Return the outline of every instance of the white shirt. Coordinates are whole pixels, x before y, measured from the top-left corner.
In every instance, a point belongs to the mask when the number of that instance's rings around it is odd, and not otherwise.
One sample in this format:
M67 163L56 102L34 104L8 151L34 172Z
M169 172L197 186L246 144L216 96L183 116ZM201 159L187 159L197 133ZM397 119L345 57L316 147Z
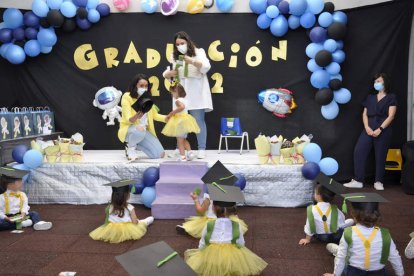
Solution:
M207 218L215 218L213 219L217 218L213 210L213 202L210 198L208 193L204 193L203 196L203 203L204 201L204 200L209 199L210 201L210 203L207 210L206 214Z
M210 239L210 243L219 243L230 244L232 239L232 222L230 219L226 218L218 218L215 222L214 228ZM240 236L239 237L236 241L236 243L242 246L246 245L245 244L245 243L242 230L240 224L238 224ZM207 231L207 227L205 227L202 233L202 236L199 243L199 249L201 249L205 247L206 246L205 242L205 238Z
M186 97L189 103L188 110L203 109L207 112L209 112L213 110L211 91L206 73L209 71L211 67L210 63L203 48L195 48L195 57L191 57L196 61L200 61L202 63L202 67L199 69L189 63L189 76L184 78L183 71L183 66L179 68L180 83L184 88L186 92ZM176 65L176 61L172 59L172 70L174 70ZM165 78L165 73L170 70L168 69L162 73ZM197 70L198 74L192 72L193 70ZM173 102L174 109L175 108L174 101Z
M134 206L130 204L128 204L127 208L124 209L124 216L122 217L120 217L116 214L112 213L113 209L113 208L111 205L109 212L110 213L108 221L116 223L128 222L132 222L131 216L130 213L134 208Z
M315 206L312 206L312 212L314 217L316 232L316 234L326 234L325 230L324 229L324 225L322 219ZM343 213L338 209L338 218L337 227L340 228L344 225L345 221L345 217ZM318 202L317 205L321 210L324 215L327 210L331 205L331 204L327 202ZM309 236L315 235L311 233L309 222L307 217L306 222L304 229L305 234ZM332 210L327 217L327 225L330 232L330 230L331 218Z
M175 114L188 114L188 100L185 98L180 97L176 99L173 99L173 103L174 105L173 110L177 108L177 106L176 102L178 101L184 105L184 109L181 111Z
M350 256L349 261L349 265L360 269L365 270L365 249L363 243L355 231L352 231L352 245L349 251ZM370 265L369 270L373 271L382 269L384 265L380 263L382 248L382 238L381 231L379 230L371 243L370 254ZM343 235L342 236L335 261L334 274L336 276L341 276L345 266L345 261L347 253L348 245ZM392 239L391 241L389 259L397 276L403 276L404 274L401 258L396 248L395 244ZM355 225L366 239L369 237L374 229L366 227L360 224Z
M139 120L139 125L145 128L147 127L148 123L148 118L147 113L144 113L142 117Z
M5 193L0 195L0 219L4 219L6 216L5 196L3 195L5 194L8 196L9 210L8 214L15 214L20 213L20 198L13 196L9 196L10 193L20 193L22 201L23 201L22 210L25 214L28 214L30 207L28 204L28 200L27 195L23 192L19 191L19 192L8 190Z

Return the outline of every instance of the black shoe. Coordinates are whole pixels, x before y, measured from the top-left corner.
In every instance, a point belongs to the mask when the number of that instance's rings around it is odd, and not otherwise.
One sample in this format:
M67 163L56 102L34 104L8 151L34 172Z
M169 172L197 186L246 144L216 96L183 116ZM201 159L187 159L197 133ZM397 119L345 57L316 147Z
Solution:
M187 235L187 233L185 229L182 225L176 225L176 230L178 234L183 235Z

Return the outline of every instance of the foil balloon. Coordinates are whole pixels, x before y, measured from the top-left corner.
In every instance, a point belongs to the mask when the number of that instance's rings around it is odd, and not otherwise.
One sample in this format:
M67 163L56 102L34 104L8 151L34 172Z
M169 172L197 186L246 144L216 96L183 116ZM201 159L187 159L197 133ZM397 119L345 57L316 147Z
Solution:
M179 6L179 0L162 0L160 4L161 12L164 16L167 16L176 14Z
M187 12L191 14L194 14L201 13L204 8L204 0L190 0L187 5Z
M258 93L258 102L267 110L271 112L276 116L282 118L287 117L287 114L291 113L297 106L294 100L293 94L294 93L286 89L281 88L277 89L271 88L273 89L267 89L262 91Z
M123 11L129 8L130 4L130 0L113 0L113 3L116 9L120 11Z
M105 87L97 91L95 95L95 99L93 101L93 105L104 111L102 117L104 120L109 119L107 126L111 125L115 125L114 119L118 119L118 123L121 119L120 113L122 109L118 105L120 101L122 96L122 92L118 90L114 87Z

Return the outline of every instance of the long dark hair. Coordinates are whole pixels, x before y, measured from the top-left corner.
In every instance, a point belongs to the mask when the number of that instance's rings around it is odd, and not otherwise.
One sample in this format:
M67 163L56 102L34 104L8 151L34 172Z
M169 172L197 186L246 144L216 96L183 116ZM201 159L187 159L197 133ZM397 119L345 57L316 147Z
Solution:
M146 74L139 73L133 77L127 90L128 91L130 92L130 96L133 98L137 99L139 97L137 89L137 83L141 80L146 80L148 83L148 92L145 93L151 94L149 93L148 93L151 89L151 84L150 84L148 76L144 75Z
M383 79L384 83L384 91L387 93L389 93L390 89L390 80L389 76L385 73L376 73L373 78L373 82L375 82L375 80L381 77ZM372 94L378 94L379 91L378 91L373 88L372 89Z
M113 208L112 213L113 213L119 216L118 217L122 218L124 215L124 210L128 205L127 201L130 193L130 191L125 189L119 189L121 190L116 190L112 192L111 200L111 204Z
M370 228L376 226L380 226L381 219L381 215L379 211L379 210L370 211L355 209L357 208L352 208L351 213L352 217L354 218L356 222Z
M173 56L174 60L178 60L179 59L179 55L181 55L183 54L179 52L176 45L176 40L178 39L182 39L186 41L187 41L187 51L186 55L192 57L196 56L195 55L195 50L196 46L194 42L192 41L190 37L186 32L182 31L179 32L178 32L174 35L174 39L173 43L174 47Z

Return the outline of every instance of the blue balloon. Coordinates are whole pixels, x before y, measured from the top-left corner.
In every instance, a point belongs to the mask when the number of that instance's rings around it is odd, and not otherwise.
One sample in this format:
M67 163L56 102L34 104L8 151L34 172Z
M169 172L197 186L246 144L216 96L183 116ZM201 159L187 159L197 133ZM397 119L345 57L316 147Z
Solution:
M344 45L343 41L341 39L340 41L336 41L337 43L337 50L342 50Z
M43 161L43 155L37 150L32 149L30 150L29 150L25 153L23 158L24 162L24 165L32 169L34 169L42 165Z
M60 8L61 13L67 18L71 18L75 16L77 11L77 8L72 2L68 1L67 2L63 2Z
M333 61L337 62L338 63L342 63L345 59L345 55L344 51L340 50L335 51L332 55Z
M147 208L151 208L152 207L152 203L155 201L156 195L156 191L154 187L145 187L142 192L141 196L141 200L143 203Z
M351 99L351 93L348 89L344 88L340 88L339 90L334 91L334 100L339 104L344 104L348 103Z
M23 49L19 46L13 44L8 47L6 52L5 54L6 58L10 63L15 64L20 64L24 62L26 57L26 55Z
M11 45L14 45L11 43L5 43L1 45L0 48L0 55L4 58L6 59L6 53L8 49Z
M91 23L95 23L99 22L100 18L100 15L98 11L94 9L90 9L88 12L88 19Z
M303 165L301 170L302 172L303 177L309 180L313 180L316 178L320 171L320 168L318 164L314 162L308 162Z
M156 183L159 179L159 168L155 167L150 167L146 169L143 174L143 183L145 187L150 187L155 186Z
M13 36L16 42L17 41L24 40L25 36L25 30L22 28L17 28L13 30Z
M310 59L307 64L307 67L310 72L312 72L312 73L322 69L323 68L319 67L314 59Z
M41 50L41 46L39 42L36 40L30 40L26 42L24 46L24 50L27 56L34 57L35 57L39 55Z
M51 47L41 46L41 53L46 54L50 53L52 51L53 47Z
M244 190L246 185L246 179L244 175L240 173L236 173L234 174L237 178L237 180L234 184L234 186L236 186L240 188L240 190Z
M30 149L25 145L18 145L14 147L12 151L12 156L13 160L20 164L24 163L23 162L23 158L24 154Z
M305 28L305 29L309 29L309 28L313 27L316 21L315 15L309 12L305 12L300 18L300 22L301 26Z
M108 5L105 3L100 3L102 4L98 4L98 7L97 5L96 10L100 13L101 17L104 17L109 15L110 13L110 9L109 5Z
M56 10L60 9L60 7L62 4L62 0L46 0L46 2L50 9Z
M254 13L259 14L265 13L268 5L267 4L267 0L250 0L249 2L249 6L250 8Z
M333 18L331 13L327 12L323 12L323 13L319 15L318 20L319 25L326 28L332 24L333 22Z
M267 0L267 2L268 6L273 5L277 6L282 0Z
M347 16L344 12L340 11L336 11L335 13L334 11L332 18L333 16L333 21L336 22L340 23L347 24Z
M278 5L279 12L282 14L288 14L289 12L289 2L285 1L281 1Z
M266 15L270 18L276 18L279 14L279 10L277 6L273 5L269 6L266 10Z
M324 28L317 26L318 27L313 27L309 34L309 36L312 42L317 43L322 43L326 40L327 36L327 30Z
M298 16L300 16L304 14L307 8L307 1L305 0L291 0L289 6L289 13Z
M332 101L332 102L327 105L322 106L321 108L321 112L323 117L328 120L332 120L336 118L339 113L339 107L335 100Z
M0 42L4 43L8 43L12 41L13 37L13 31L11 29L7 28L4 28L0 30Z
M219 11L220 10L222 12L230 12L234 5L234 0L216 0L216 5Z
M49 12L49 8L45 1L41 0L34 0L32 3L32 10L37 16L42 17L46 17L48 12Z
M323 70L314 71L316 72L312 73L310 81L312 86L319 89L328 87L329 82L330 80L330 76L328 72L322 69Z
M91 22L87 19L81 19L78 17L76 17L76 23L79 28L83 30L87 30L88 29L92 26Z
M264 14L259 15L257 19L257 26L261 29L265 29L269 28L272 21L272 19L267 16L266 13L262 13Z
M335 79L339 79L341 82L343 79L341 74L337 74L337 75L332 76L331 75L330 80Z
M96 9L97 5L99 4L99 0L88 0L87 7L89 9Z
M133 194L141 194L143 191L145 187L142 183L136 183L138 184L130 185L130 189Z
M81 7L86 7L88 2L88 0L73 0L73 2L76 6Z
M23 170L30 171L30 169L31 168L29 168L23 164L16 164L18 165L14 165L13 168L20 170ZM23 184L24 183L26 183L30 174L30 172L28 174L22 177Z
M321 172L323 172L325 175L330 176L334 175L338 170L339 166L337 161L334 159L330 157L326 157L321 160L320 159L319 165Z
M341 68L339 64L335 62L332 62L325 68L328 73L332 75L336 75L340 72Z
M281 37L287 33L288 29L288 23L286 19L283 15L280 15L271 21L270 30L273 35L277 37Z
M5 24L5 27L13 29L19 27L23 25L23 15L20 10L19 10L15 8L9 8L5 10L3 14L3 20Z
M145 0L141 1L141 9L146 13L151 14L156 12L158 8L158 4L157 1L148 0Z
M316 54L320 51L324 49L322 44L314 43L310 43L306 48L305 53L306 51L306 55L310 58L315 58Z
M0 30L4 28L6 28L5 23L4 22L0 22Z
M336 41L332 39L329 39L325 41L323 47L324 45L324 49L332 53L336 51L337 47L337 43Z
M307 0L308 7L307 7L309 11L313 13L313 14L317 14L321 13L324 8L324 1L322 0Z
M289 28L293 30L299 28L300 26L300 17L294 15L290 15L288 19L288 22Z
M39 17L35 15L32 11L29 11L25 13L23 17L23 23L28 27L38 27L40 21Z
M25 29L25 35L28 40L30 40L37 39L37 35L38 33L37 29L30 27Z
M306 161L318 163L321 159L322 155L322 151L319 145L315 143L310 143L304 147L303 150L303 155Z
M52 47L56 44L57 40L57 37L55 33L53 28L49 28L47 29L40 29L40 30L37 35L37 39L39 42L41 46Z

